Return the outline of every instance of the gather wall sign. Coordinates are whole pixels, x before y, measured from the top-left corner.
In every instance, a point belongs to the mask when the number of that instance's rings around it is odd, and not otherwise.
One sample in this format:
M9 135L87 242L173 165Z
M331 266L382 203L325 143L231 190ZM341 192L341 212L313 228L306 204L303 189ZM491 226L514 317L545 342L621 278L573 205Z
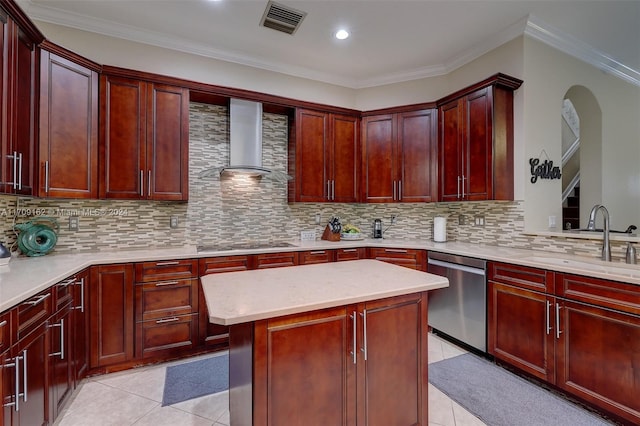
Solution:
M530 158L529 161L531 176L531 183L535 184L539 179L547 179L551 180L556 179L560 179L562 175L561 172L560 167L554 165L553 161L549 159L549 158L545 150L542 150L538 158ZM540 161L543 154L547 158L543 160L545 161Z

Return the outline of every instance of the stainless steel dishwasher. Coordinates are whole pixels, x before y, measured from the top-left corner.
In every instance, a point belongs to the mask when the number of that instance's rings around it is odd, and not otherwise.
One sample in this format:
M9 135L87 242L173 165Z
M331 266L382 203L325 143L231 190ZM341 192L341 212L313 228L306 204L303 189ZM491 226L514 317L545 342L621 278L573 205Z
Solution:
M428 325L437 332L443 333L473 348L486 352L487 346L487 321L486 306L487 302L486 289L486 261L478 259L440 253L428 253L428 272L449 278L449 287L430 292L428 302Z

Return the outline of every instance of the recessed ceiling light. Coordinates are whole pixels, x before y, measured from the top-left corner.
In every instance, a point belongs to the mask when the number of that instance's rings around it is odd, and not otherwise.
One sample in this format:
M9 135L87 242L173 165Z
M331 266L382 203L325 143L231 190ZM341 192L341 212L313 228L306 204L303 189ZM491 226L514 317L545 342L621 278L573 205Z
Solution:
M339 29L335 34L335 37L340 40L343 40L349 37L349 35L350 35L348 31L343 29Z

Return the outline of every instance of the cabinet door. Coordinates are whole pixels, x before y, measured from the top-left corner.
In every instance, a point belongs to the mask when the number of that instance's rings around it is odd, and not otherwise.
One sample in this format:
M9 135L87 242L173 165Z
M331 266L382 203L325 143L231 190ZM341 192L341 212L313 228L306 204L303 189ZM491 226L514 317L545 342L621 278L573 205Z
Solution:
M561 388L597 406L605 409L621 417L631 424L640 424L640 371L638 367L640 360L640 317L564 300L559 299L561 304L560 315L561 333L557 345L556 359L557 365L557 377L556 384Z
M322 263L333 262L335 259L335 250L313 250L311 251L303 251L298 253L300 265L309 264Z
M148 178L145 167L146 155L146 84L138 80L107 76L101 76L100 101L101 105L100 118L101 139L100 154L100 198L139 199L144 197L146 185Z
M210 323L205 299L201 284L199 281L199 324L200 344L205 346L226 347L229 341L229 327ZM203 276L208 274L237 271L241 271L250 269L250 256L224 256L212 258L203 258L199 260L199 275Z
M439 176L439 197L441 201L457 201L461 198L462 172L462 137L464 125L464 120L462 119L463 107L458 100L454 100L440 107L439 112L439 168L438 172Z
M327 118L328 114L309 110L297 110L296 115L296 162L295 166L296 174L296 201L305 202L317 202L328 201L330 196L329 155L328 137L326 131L328 127Z
M73 306L74 310L73 319L73 338L74 342L73 349L74 374L76 386L82 379L86 377L89 366L89 320L87 307L88 303L88 290L90 286L89 278L90 278L89 268L76 275L76 279L73 289Z
M344 261L351 260L366 259L366 248L344 248L342 249L336 249L336 261Z
M298 265L298 252L284 252L282 253L268 253L258 254L254 256L254 261L255 263L253 269L262 269L279 267L294 266Z
M20 385L19 410L13 412L13 421L15 425L48 425L49 415L47 411L48 397L47 380L49 364L49 346L48 325L46 321L14 346L14 355L19 358ZM26 376L26 383L22 380Z
M73 311L71 305L67 305L56 314L49 325L49 334L50 338L49 351L49 418L53 420L57 417L66 401L70 397L74 387L74 369L73 356L74 352L73 335Z
M330 172L331 180L331 200L337 202L353 203L358 201L358 191L359 163L360 161L358 137L359 122L356 117L330 114L331 138L330 142L331 152Z
M355 425L355 413L355 374L356 367L352 354L354 349L353 322L353 312L341 307L310 313L256 322L254 341L254 393L255 397L253 422L255 426L276 425ZM230 422L234 423L233 405ZM388 388L379 390L388 394Z
M362 362L358 362L358 425L374 426L401 425L428 425L428 400L427 389L428 385L427 352L427 296L425 292L365 303L361 312L362 326L359 331L365 335L360 340L362 347Z
M435 131L438 125L434 122L435 116L434 110L424 110L400 114L398 118L399 170L400 174L399 179L397 199L406 202L426 202L437 201L436 193L437 189L436 163L436 138Z
M97 198L98 194L98 78L97 73L48 51L41 50L40 85L40 128L39 137L40 173L39 194L42 196L72 198Z
M369 258L378 260L417 270L426 271L426 264L425 260L426 256L426 251L422 250L391 248L369 248Z
M492 187L493 176L492 172L493 168L492 147L493 141L492 92L490 88L484 88L464 97L465 106L466 122L464 141L463 173L464 179L464 198L468 200L490 200L493 194Z
M362 190L364 191L363 202L393 202L396 197L395 189L396 183L396 171L394 166L395 146L396 134L395 136L394 115L371 116L364 117L362 121L363 153L363 164L362 168L363 178Z
M186 314L154 320L143 321L136 324L136 355L139 359L148 358L169 357L173 355L179 355L195 347L198 342L198 319L197 314Z
M548 382L553 383L555 379L554 357L555 339L555 298L536 292L492 281L489 281L488 316L488 351L497 358L517 367L524 371Z
M134 354L134 299L133 264L117 264L115 265L104 265L91 268L91 286L89 290L90 332L90 367L95 368L124 362L132 359Z
M188 145L189 135L188 127L189 95L186 89L171 86L149 83L149 88L147 96L147 135L146 139L147 147L145 178L147 183L143 183L146 193L146 197L156 200L168 200L183 201L188 199Z

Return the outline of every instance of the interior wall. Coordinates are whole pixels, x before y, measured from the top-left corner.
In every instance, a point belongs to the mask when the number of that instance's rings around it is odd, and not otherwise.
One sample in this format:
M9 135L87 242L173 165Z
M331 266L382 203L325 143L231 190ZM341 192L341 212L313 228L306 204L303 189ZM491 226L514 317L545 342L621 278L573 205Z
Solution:
M535 184L530 182L529 158L538 158L546 153L555 164L561 164L561 112L563 97L572 86L583 86L593 93L602 112L602 184L603 202L612 214L612 225L624 230L631 223L640 223L640 201L638 184L640 180L640 119L640 87L635 86L531 38L524 37L524 84L519 95L524 98L523 111L523 133L525 153L522 163L515 163L515 170L521 170L525 177L524 193L525 227L526 231L541 231L549 229L549 216L556 216L558 226L561 215L561 180L538 180ZM581 187L581 195L589 189Z

